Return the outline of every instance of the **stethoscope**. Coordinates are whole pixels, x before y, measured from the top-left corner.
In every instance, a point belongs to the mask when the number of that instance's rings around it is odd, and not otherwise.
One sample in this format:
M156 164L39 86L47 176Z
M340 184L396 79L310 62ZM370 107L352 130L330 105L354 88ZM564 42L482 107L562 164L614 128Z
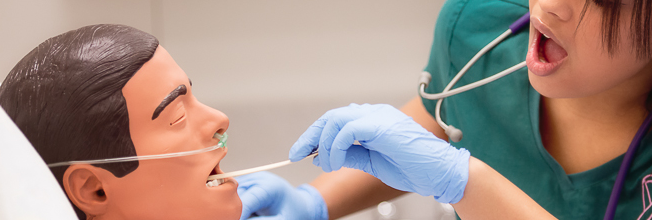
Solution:
M431 74L425 71L421 73L419 94L426 99L437 100L435 111L435 118L440 127L442 127L450 139L454 142L459 142L462 138L462 131L451 125L448 125L442 121L440 113L443 99L478 87L484 85L507 75L526 66L526 62L524 61L487 78L469 84L455 89L450 90L455 84L478 59L510 35L517 32L529 24L530 17L530 13L528 12L510 25L508 30L503 33L480 50L457 74L447 85L441 93L433 94L426 93L425 90L431 80ZM625 155L622 162L614 185L612 191L605 214L604 220L612 220L615 214L619 197L628 171L630 167L637 149L648 130L652 121L652 114L648 114L641 126L640 126Z

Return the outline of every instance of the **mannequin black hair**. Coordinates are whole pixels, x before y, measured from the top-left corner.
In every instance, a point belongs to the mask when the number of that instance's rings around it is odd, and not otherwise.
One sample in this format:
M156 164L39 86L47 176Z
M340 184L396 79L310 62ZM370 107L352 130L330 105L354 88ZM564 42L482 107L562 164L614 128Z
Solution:
M151 59L158 45L158 40L151 35L131 27L111 24L101 24L88 26L73 30L49 39L42 43L25 56L10 72L0 87L0 104L25 135L46 163L79 160L101 159L137 155L130 136L128 111L122 89L131 78L145 63ZM109 171L117 177L122 177L137 169L138 161L95 165ZM68 166L51 169L61 187L63 175ZM85 219L85 214L75 207L79 217Z

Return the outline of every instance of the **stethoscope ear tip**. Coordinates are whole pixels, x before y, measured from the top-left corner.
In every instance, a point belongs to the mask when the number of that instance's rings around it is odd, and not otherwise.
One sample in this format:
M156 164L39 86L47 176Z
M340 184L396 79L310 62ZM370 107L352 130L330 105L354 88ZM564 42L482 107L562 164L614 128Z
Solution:
M451 125L449 125L445 130L445 132L450 139L454 142L458 142L462 139L463 135L462 131L458 129Z
M430 73L426 71L423 71L420 76L419 81L419 85L425 85L426 88L428 86L430 82L432 77Z

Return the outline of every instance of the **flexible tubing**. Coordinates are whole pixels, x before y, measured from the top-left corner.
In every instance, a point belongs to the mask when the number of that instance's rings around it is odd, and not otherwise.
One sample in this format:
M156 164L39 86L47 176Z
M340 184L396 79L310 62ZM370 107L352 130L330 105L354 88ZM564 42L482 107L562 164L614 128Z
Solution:
M486 53L502 41L513 32L509 29L503 33L484 47L462 68L443 90L442 93L448 92L457 82L474 64L478 60ZM445 129L449 126L443 122L440 115L440 110L442 101L444 97L440 97L438 101L436 107L436 115L435 117L438 124ZM426 92L420 92L423 98L433 99L425 96L430 94L423 94ZM465 91L477 87L477 86L464 90ZM494 79L486 82L485 84L494 80ZM480 81L487 81L484 79ZM425 90L424 86L421 87ZM495 76L499 74L493 75ZM454 93L453 95L458 93Z

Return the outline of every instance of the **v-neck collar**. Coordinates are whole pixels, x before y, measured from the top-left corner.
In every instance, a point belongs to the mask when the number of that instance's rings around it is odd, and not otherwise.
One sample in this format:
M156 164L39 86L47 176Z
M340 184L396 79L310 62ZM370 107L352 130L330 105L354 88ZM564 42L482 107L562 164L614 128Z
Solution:
M528 103L532 129L534 135L536 146L544 159L556 177L561 188L565 190L573 190L594 184L614 176L618 171L624 156L624 154L617 157L597 167L582 172L571 174L566 174L563 168L545 148L543 145L540 130L540 107L541 95L531 86L529 86L529 103Z

